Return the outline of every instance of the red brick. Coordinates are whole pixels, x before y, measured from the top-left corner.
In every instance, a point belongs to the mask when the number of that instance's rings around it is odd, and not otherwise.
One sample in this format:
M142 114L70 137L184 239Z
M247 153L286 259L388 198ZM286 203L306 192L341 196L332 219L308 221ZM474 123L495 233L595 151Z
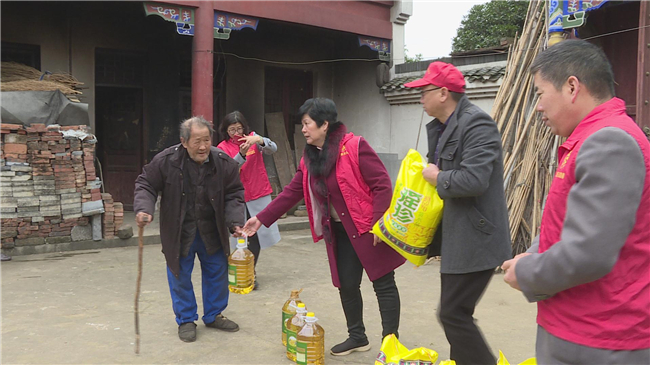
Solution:
M16 130L23 129L23 125L17 124L13 124L3 123L1 124L0 125L1 129L6 130Z
M8 144L4 144L4 150L5 154L26 154L27 152L27 145L25 144L20 144L10 143Z

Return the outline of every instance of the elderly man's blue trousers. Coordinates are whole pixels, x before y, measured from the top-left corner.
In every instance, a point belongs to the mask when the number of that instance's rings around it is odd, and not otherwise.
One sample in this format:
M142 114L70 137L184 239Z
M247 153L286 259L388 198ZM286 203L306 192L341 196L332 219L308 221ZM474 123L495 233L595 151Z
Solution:
M195 260L195 255L198 255L201 264L203 308L205 314L202 318L205 324L214 322L216 316L222 312L227 306L229 297L228 282L228 260L222 249L209 256L198 231L186 257L179 257L180 271L178 278L167 267L168 279L173 307L178 325L198 320L197 305L191 278Z

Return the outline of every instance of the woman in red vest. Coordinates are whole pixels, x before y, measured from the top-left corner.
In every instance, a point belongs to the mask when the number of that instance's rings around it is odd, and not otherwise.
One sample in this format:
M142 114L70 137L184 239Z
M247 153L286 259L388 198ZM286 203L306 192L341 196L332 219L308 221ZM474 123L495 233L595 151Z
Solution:
M268 138L261 136L250 130L245 118L241 112L235 111L224 117L219 129L222 140L217 147L221 149L240 164L240 178L245 190L245 198L248 217L256 215L270 203L272 190L265 168L262 153L271 154L277 152L277 145ZM254 255L256 265L259 259L260 249L272 246L281 239L277 223L259 231L259 235L250 237L248 241L248 247ZM258 283L256 279L254 289L258 289ZM235 246L231 242L231 247Z
M332 100L324 98L314 98L306 101L299 111L307 144L299 168L290 184L261 212L247 222L244 229L245 234L253 234L263 225L268 227L304 197L308 212L314 243L324 237L333 284L338 287L348 329L349 339L331 348L331 355L346 355L355 351L368 351L370 347L363 321L363 302L360 290L360 285L364 269L372 282L378 300L383 329L382 337L392 333L398 335L400 311L400 298L394 278L394 270L405 262L404 258L370 232L373 225L390 206L392 191L390 178L383 164L376 153L363 138L347 132L345 125L337 120L336 106Z

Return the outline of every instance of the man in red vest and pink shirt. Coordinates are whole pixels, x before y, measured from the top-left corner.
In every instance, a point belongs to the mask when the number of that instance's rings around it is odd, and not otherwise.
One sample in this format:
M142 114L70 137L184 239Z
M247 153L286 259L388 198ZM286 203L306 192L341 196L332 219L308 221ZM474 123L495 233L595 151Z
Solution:
M568 138L558 149L558 164L543 212L540 235L535 238L530 249L503 264L504 280L514 288L522 291L528 300L538 304L536 356L538 364L650 364L650 143L640 128L626 113L625 101L615 97L614 76L608 60L598 47L582 40L567 40L550 47L539 55L531 67L539 100L537 110L543 115L542 119L554 134Z

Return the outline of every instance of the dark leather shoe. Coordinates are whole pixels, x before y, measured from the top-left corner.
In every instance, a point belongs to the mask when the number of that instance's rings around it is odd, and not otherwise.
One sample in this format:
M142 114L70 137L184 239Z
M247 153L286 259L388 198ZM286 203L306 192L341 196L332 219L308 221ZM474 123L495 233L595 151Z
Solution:
M349 337L347 340L331 348L330 353L335 356L342 356L347 355L353 352L363 352L368 351L372 348L367 339L363 342L359 342Z
M196 329L197 325L193 322L188 322L180 325L178 330L178 334L180 339L185 342L194 342L196 339Z
M229 332L235 332L239 330L239 326L233 321L228 319L219 313L216 317L214 322L204 324L208 327L217 329Z

